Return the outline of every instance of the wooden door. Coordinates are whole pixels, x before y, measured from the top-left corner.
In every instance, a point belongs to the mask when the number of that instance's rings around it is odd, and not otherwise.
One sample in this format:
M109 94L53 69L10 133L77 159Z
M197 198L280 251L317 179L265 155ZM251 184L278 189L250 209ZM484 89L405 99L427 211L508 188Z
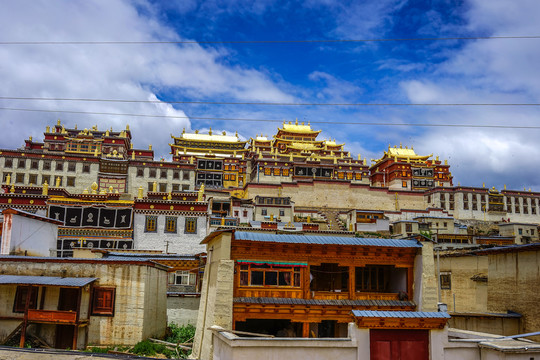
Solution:
M372 329L370 332L370 346L371 360L429 360L429 330L380 330Z
M59 349L63 349L72 348L75 328L75 326L69 325L56 325L56 335L55 348Z

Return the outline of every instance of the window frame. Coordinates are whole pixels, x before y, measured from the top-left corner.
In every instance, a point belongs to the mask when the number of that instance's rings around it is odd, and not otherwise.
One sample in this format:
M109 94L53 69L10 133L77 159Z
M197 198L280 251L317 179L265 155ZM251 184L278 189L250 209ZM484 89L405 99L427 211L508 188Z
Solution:
M439 283L440 289L443 290L451 290L451 272L440 272ZM444 282L443 280L444 278Z
M176 234L177 232L177 220L178 218L174 216L166 216L165 219L165 227L164 232L167 233L172 233Z
M251 264L237 263L238 275L238 287L245 287L286 288L301 289L302 285L302 266L296 266L292 265L288 266L279 266L271 264ZM252 274L255 273L262 273L262 284L253 284L253 279ZM276 278L276 284L267 284L267 273L275 274ZM282 278L281 274L289 274L289 284L280 284L280 280L285 279L285 275Z
M34 286L22 285L17 285L13 306L13 313L24 313L26 308L26 301L28 288L31 292L30 298L30 302L28 308L29 309L37 309L38 299L39 287Z
M157 231L157 219L158 217L154 215L146 215L145 220L145 228L144 232L147 233L156 233Z
M186 217L185 220L184 229L184 233L187 234L197 234L197 218L191 217Z
M114 317L115 312L115 308L116 288L112 287L94 287L92 291L91 304L91 316L109 316ZM111 301L110 299L111 304L107 306L101 306L97 304L99 300L98 296L102 293L107 293L111 294L112 292Z

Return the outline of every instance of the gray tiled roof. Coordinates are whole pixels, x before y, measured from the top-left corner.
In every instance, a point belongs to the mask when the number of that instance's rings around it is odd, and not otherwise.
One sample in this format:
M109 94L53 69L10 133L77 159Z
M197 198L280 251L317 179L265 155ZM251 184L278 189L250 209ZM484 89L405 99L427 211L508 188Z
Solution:
M318 305L341 306L362 306L407 307L416 306L413 302L409 301L387 300L326 300L308 299L286 298L255 297L254 297L238 297L233 300L234 303L262 304L279 305Z
M34 285L62 286L71 287L82 287L95 281L99 278L75 277L59 277L37 276L8 275L0 275L0 284Z
M234 234L234 238L238 240L247 240L265 242L290 243L307 244L318 244L325 245L329 244L344 245L376 246L387 247L397 247L401 248L422 247L422 245L415 240L395 239L365 238L360 238L333 236L304 235L282 234L272 234L255 232L237 231Z
M352 312L355 317L372 317L395 318L450 318L449 314L445 312L427 312L405 311L384 311L362 310L353 310Z

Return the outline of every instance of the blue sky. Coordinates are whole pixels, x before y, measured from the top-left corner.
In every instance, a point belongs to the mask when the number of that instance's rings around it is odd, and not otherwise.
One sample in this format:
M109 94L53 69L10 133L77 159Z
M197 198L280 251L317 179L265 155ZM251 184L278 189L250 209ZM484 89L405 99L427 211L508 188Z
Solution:
M156 1L142 0L129 1L107 0L75 1L41 0L6 0L0 15L0 41L220 41L225 43L98 45L0 45L0 97L48 97L182 101L323 103L540 103L540 87L537 65L540 58L540 39L408 41L320 43L233 44L228 41L344 39L385 39L540 35L540 25L535 16L540 12L540 3L534 0L400 1L343 1L317 0L295 1L261 0ZM353 154L372 159L379 158L389 144L413 146L418 153L438 155L449 160L456 185L491 186L540 191L538 129L347 125L342 123L447 124L537 126L540 107L310 106L213 105L145 103L30 101L0 99L0 107L49 110L53 112L31 112L0 110L0 120L3 126L0 148L18 148L29 135L40 140L46 125L53 125L59 117L67 126L112 128L119 129L130 123L136 147L147 147L151 142L158 156L168 157L170 134L179 134L183 128L235 132L246 138L261 134L273 136L280 123L206 120L197 117L267 119L310 121L313 127L322 130L321 138L331 138L344 143ZM90 112L164 115L178 118L151 118L123 116L54 113L59 110Z

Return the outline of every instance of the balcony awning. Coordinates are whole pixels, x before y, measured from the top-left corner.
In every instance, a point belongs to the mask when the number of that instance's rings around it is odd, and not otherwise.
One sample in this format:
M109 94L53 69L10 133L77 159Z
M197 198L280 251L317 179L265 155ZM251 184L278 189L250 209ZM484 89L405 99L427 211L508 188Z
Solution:
M305 262L280 262L276 261L256 260L237 260L237 263L245 265L268 265L280 267L306 267L309 265Z
M37 276L11 275L0 275L0 285L6 285L10 284L21 285L34 285L51 286L74 287L82 287L91 283L99 279L98 278L80 277L59 277Z

